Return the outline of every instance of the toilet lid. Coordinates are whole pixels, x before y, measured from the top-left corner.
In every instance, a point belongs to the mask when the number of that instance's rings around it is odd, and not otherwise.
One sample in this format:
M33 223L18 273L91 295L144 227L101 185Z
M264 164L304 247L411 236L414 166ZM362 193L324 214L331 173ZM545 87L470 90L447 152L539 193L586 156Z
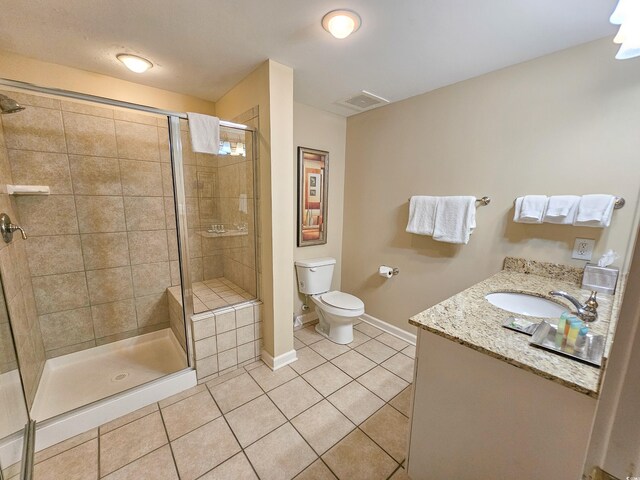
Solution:
M358 298L352 295L338 291L333 291L323 294L321 297L322 300L329 305L339 308L351 310L355 310L360 309L364 307L364 303Z

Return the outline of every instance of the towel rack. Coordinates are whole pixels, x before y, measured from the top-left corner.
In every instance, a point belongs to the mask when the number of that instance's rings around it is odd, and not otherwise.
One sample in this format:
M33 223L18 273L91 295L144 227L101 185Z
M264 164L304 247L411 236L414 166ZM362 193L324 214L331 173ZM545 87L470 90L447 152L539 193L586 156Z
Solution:
M485 206L490 204L491 200L491 198L487 196L483 196L482 198L478 198L477 197L476 202L479 202L480 204ZM411 197L409 197L409 202L411 199ZM620 207L615 207L618 208Z
M622 197L616 197L614 205L614 209L620 209L624 207L626 202L624 198Z

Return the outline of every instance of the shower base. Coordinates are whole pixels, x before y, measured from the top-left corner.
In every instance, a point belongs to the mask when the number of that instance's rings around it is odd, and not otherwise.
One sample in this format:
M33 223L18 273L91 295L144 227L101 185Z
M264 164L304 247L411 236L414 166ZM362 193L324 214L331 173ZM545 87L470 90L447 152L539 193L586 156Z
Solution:
M179 371L187 367L186 355L170 329L165 329L126 339L47 360L42 375L31 412L32 418L39 422L72 410Z

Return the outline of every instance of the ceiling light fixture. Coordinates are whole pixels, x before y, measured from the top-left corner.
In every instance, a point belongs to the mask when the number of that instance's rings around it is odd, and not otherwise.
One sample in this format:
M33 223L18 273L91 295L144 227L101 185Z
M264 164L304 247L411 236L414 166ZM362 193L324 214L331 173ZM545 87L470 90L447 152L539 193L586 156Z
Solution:
M610 18L610 23L621 26L613 42L621 45L619 50L615 57L617 59L626 59L640 56L640 1L636 0L620 0Z
M136 73L143 73L154 66L149 60L135 55L129 54L124 54L122 53L115 56L120 61L130 70Z
M322 25L325 30L338 39L344 39L359 29L361 25L361 18L355 11L343 9L328 12L322 19Z

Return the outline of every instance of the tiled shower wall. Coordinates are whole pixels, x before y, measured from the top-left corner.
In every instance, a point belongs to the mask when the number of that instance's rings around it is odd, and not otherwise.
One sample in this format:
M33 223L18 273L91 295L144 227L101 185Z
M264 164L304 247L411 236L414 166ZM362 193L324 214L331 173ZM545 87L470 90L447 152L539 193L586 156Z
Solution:
M51 196L24 196L16 198L19 217L29 236L26 246L39 323L47 358L57 356L169 326L167 287L179 284L178 260L167 123L166 117L153 116L130 111L13 92L6 93L28 107L24 111L2 117L9 163L15 184L50 185Z
M25 246L26 243L17 232L9 245L0 239L0 268L5 300L7 304L13 330L21 373L29 407L32 404L45 361L45 352L38 319ZM21 219L17 212L15 200L10 198L6 192L6 183L13 182L2 128L0 129L0 213L7 213L15 224L20 224ZM2 313L0 324L0 373L15 369L9 324Z
M188 215L191 277L196 282L222 277L226 278L253 295L257 296L256 269L254 186L254 152L251 133L245 136L246 146L246 156L218 155L204 155L192 153L187 134L183 136L183 155L185 166L185 189ZM227 230L231 230L240 223L246 223L248 227L247 235L227 236L217 236L208 233L207 229L213 224L224 224ZM246 116L242 123L252 126L257 120L257 108L254 114ZM240 198L246 197L246 202ZM246 210L242 207L246 204Z

